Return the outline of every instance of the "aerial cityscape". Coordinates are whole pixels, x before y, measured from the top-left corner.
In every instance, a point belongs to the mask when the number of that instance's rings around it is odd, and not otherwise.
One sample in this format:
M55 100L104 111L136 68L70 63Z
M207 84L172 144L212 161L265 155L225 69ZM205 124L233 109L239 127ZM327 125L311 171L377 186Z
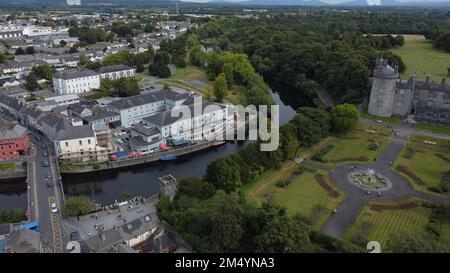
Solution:
M345 1L263 0L233 1L109 0L20 0L0 3L0 253L176 253L180 255L210 253L256 253L450 253L450 1ZM183 257L173 267L211 269L215 263L187 261ZM271 258L227 266L271 268L278 260Z

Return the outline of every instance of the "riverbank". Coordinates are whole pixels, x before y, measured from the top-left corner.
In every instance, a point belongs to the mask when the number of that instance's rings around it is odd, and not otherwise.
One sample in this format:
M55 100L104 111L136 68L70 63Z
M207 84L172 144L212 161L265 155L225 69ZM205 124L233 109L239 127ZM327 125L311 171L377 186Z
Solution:
M9 180L19 178L26 178L27 176L26 161L6 161L0 163L0 184L2 181Z
M83 173L98 172L107 170L124 168L125 167L136 166L159 161L165 158L171 158L175 159L177 157L207 149L212 148L221 143L215 140L210 140L169 151L163 152L158 152L158 153L145 156L133 157L128 157L124 159L119 159L112 161L105 162L85 163L76 164L74 163L60 163L61 167L60 170L61 174L78 174ZM71 166L73 168L67 168Z

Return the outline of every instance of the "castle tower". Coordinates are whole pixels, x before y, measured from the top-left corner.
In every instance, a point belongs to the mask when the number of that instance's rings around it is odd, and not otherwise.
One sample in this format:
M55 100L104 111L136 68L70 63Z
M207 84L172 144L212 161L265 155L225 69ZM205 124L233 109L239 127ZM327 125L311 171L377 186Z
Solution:
M376 65L373 74L373 80L370 97L368 112L373 115L377 116L386 117L390 117L393 111L394 97L395 92L396 82L399 77L398 70L388 65L387 60L380 58L382 59L377 59Z

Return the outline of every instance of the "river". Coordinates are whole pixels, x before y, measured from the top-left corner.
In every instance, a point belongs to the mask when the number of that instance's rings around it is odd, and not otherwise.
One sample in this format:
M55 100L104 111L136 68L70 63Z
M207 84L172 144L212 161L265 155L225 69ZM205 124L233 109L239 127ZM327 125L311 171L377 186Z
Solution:
M104 204L113 202L116 200L122 200L121 193L127 191L134 195L148 196L159 192L159 188L158 177L168 174L172 174L175 178L180 179L191 176L196 176L201 177L204 173L209 162L221 157L227 156L240 150L246 146L247 142L239 142L235 141L207 151L201 151L170 162L160 162L116 170L90 174L63 176L63 185L66 196L86 195L96 201ZM282 87L272 85L272 96L275 102L280 108L280 124L284 124L290 121L295 114L294 108L305 105L311 105L310 101L291 97L292 90L288 90ZM12 194L0 193L0 208L26 207L26 191L19 191Z

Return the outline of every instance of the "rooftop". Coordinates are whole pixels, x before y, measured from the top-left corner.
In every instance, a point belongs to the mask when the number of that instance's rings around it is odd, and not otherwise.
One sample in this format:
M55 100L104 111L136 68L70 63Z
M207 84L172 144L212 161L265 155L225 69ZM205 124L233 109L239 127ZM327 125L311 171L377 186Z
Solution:
M68 70L64 70L55 72L53 78L66 80L80 78L94 76L98 75L97 74L97 73L91 70L87 69L73 69L75 70L70 69Z

